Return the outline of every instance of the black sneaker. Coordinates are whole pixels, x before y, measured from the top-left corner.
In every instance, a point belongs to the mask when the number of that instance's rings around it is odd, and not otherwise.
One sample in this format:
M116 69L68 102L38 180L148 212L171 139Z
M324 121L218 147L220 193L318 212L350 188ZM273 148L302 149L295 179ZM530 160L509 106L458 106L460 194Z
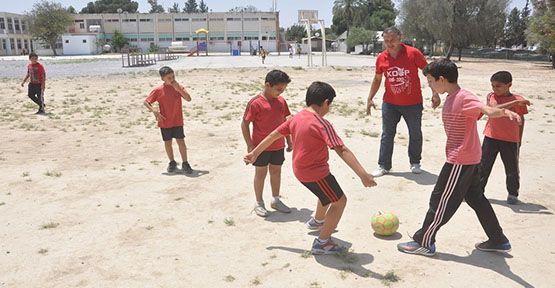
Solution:
M182 170L187 174L192 174L193 172L193 170L188 162L183 162L182 165Z
M177 163L173 160L171 162L170 160L167 170L168 173L174 173L176 171L177 167Z
M35 113L37 115L45 115L46 114L44 110L40 110Z
M515 205L519 204L519 201L517 196L509 195L508 194L507 200L507 204L511 205Z
M479 250L489 252L507 252L511 251L511 245L509 241L506 242L501 244L496 244L492 242L489 240L486 241L481 243L478 243L474 246Z

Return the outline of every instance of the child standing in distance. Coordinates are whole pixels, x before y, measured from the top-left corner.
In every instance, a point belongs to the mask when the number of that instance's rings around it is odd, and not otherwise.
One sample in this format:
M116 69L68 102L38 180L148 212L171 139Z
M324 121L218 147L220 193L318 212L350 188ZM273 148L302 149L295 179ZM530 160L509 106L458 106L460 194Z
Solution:
M485 105L479 101L478 97L458 85L458 68L454 63L446 59L442 59L429 64L423 69L432 90L440 94L448 93L442 112L442 119L447 137L446 148L447 159L441 171L430 198L428 211L426 215L421 229L416 232L413 237L414 241L398 244L398 249L402 252L427 256L433 256L436 250L435 237L440 227L447 223L459 207L463 199L475 212L482 226L488 237L487 241L474 245L478 250L489 251L507 252L511 250L510 242L504 234L493 209L480 186L480 176L479 172L481 153L480 141L477 130L477 120L484 114L491 118L507 117L512 120L520 121L518 114L506 109L501 109Z
M485 189L494 163L498 153L500 154L504 165L506 177L506 185L508 193L507 203L513 205L518 203L518 198L520 185L519 172L519 152L524 126L524 115L528 113L527 107L531 103L521 96L512 94L510 91L512 84L512 75L506 71L500 71L492 75L490 79L493 91L487 95L487 105L493 107L510 110L516 113L521 117L522 121L521 125L517 122L506 118L488 119L484 131L484 138L482 146L481 171L481 177L480 182L482 189Z
M144 103L148 110L152 112L158 121L158 125L161 130L162 138L165 145L165 150L170 161L167 169L168 173L174 173L177 169L177 164L175 160L172 145L172 139L175 138L178 145L182 160L182 170L187 174L194 172L188 162L187 153L187 148L184 140L185 136L183 128L184 123L183 119L182 104L182 99L188 102L191 102L191 97L184 86L180 85L175 79L174 71L169 67L165 66L160 68L159 73L163 82L163 84L155 88L146 99ZM156 110L151 104L158 101L159 110Z
M245 164L254 163L264 150L277 140L283 137L291 135L293 139L293 168L296 178L313 193L319 198L315 214L306 224L310 230L321 230L318 238L314 240L311 251L314 254L338 254L346 251L346 247L339 246L331 239L331 235L341 219L347 200L341 188L330 171L328 163L329 157L328 148L333 149L360 178L365 187L372 187L376 185L372 177L360 164L355 156L343 143L330 123L323 118L329 111L332 102L336 95L335 91L329 84L321 82L313 82L308 89L306 96L306 108L288 120L271 133L252 151L244 157Z
M35 114L41 115L45 115L45 107L43 93L44 95L46 77L45 72L44 66L38 62L38 55L34 52L29 54L29 58L31 63L27 65L27 73L22 82L20 87L23 87L27 80L30 79L28 86L28 97L39 106L38 112Z
M285 118L291 115L287 104L284 98L280 96L291 81L287 74L279 70L273 70L266 75L264 90L257 96L250 100L245 111L241 126L243 136L247 146L247 152L251 152L260 142L274 130L287 120ZM270 144L261 154L257 161L252 164L255 168L254 187L256 202L254 209L255 213L259 216L264 217L268 216L268 212L265 207L263 199L263 189L266 176L269 170L273 199L271 203L271 207L276 210L283 213L289 213L292 211L280 199L281 167L285 159L284 154L285 142L282 138ZM289 137L287 138L288 152L291 152L291 141ZM250 123L254 124L251 138Z

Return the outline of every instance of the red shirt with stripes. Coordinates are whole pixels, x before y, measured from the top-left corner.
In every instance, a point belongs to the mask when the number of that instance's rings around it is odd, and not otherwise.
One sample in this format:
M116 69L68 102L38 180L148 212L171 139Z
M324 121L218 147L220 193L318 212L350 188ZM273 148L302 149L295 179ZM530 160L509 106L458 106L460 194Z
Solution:
M285 136L291 135L293 146L293 171L298 180L302 182L316 182L324 178L330 174L328 162L329 158L329 152L328 148L332 148L343 146L343 142L329 122L313 112L304 109L284 123L276 131Z
M287 104L284 98L280 96L278 98L268 99L261 94L251 99L248 104L243 119L253 123L252 141L254 146L257 146L261 141L282 124L286 121L287 116L291 115ZM273 143L264 151L277 151L285 148L285 141L282 137Z
M468 165L479 164L481 159L481 146L477 128L477 120L482 116L481 109L484 105L477 96L464 89L460 89L447 97L442 112L442 119L447 137L446 148L447 163L453 164Z
M521 139L520 130L520 125L516 120L512 120L506 117L502 117L500 118L488 118L484 131L484 135L490 138L510 142L519 143ZM524 98L518 95L504 96L499 96L492 92L487 97L488 104L491 106L502 104L516 100L524 100ZM510 110L522 116L528 113L528 110L526 106L514 106L508 110Z
M30 83L33 84L40 84L44 83L45 75L45 70L43 65L37 62L36 64L32 64L32 63L28 64L27 68L28 70L28 75L30 78Z

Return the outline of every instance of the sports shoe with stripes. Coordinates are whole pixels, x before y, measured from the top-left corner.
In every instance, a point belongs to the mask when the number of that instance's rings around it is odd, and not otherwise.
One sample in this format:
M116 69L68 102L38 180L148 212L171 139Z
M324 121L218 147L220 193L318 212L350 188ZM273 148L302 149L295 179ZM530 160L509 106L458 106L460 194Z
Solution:
M317 255L331 255L345 253L348 249L344 247L339 245L331 240L331 238L327 240L328 241L322 243L316 238L313 243L311 251L312 254Z
M488 252L510 252L512 248L510 242L506 242L501 244L496 244L492 242L489 240L486 241L481 243L477 243L475 246L478 250Z
M306 223L307 228L310 230L321 230L324 224L324 222L319 223L319 222L316 221L314 217L311 217Z
M429 247L425 247L421 246L418 242L414 241L410 241L412 242L401 243L397 245L398 250L405 253L412 254L416 254L426 256L431 256L435 255L436 248L434 243Z

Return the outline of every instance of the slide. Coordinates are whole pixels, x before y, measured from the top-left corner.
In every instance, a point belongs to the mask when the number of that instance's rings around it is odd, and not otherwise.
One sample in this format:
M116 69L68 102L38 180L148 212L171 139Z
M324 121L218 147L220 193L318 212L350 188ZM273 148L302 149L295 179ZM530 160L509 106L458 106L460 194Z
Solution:
M197 54L197 49L194 49L192 50L191 51L187 56L189 57L190 56L195 56L196 52Z

